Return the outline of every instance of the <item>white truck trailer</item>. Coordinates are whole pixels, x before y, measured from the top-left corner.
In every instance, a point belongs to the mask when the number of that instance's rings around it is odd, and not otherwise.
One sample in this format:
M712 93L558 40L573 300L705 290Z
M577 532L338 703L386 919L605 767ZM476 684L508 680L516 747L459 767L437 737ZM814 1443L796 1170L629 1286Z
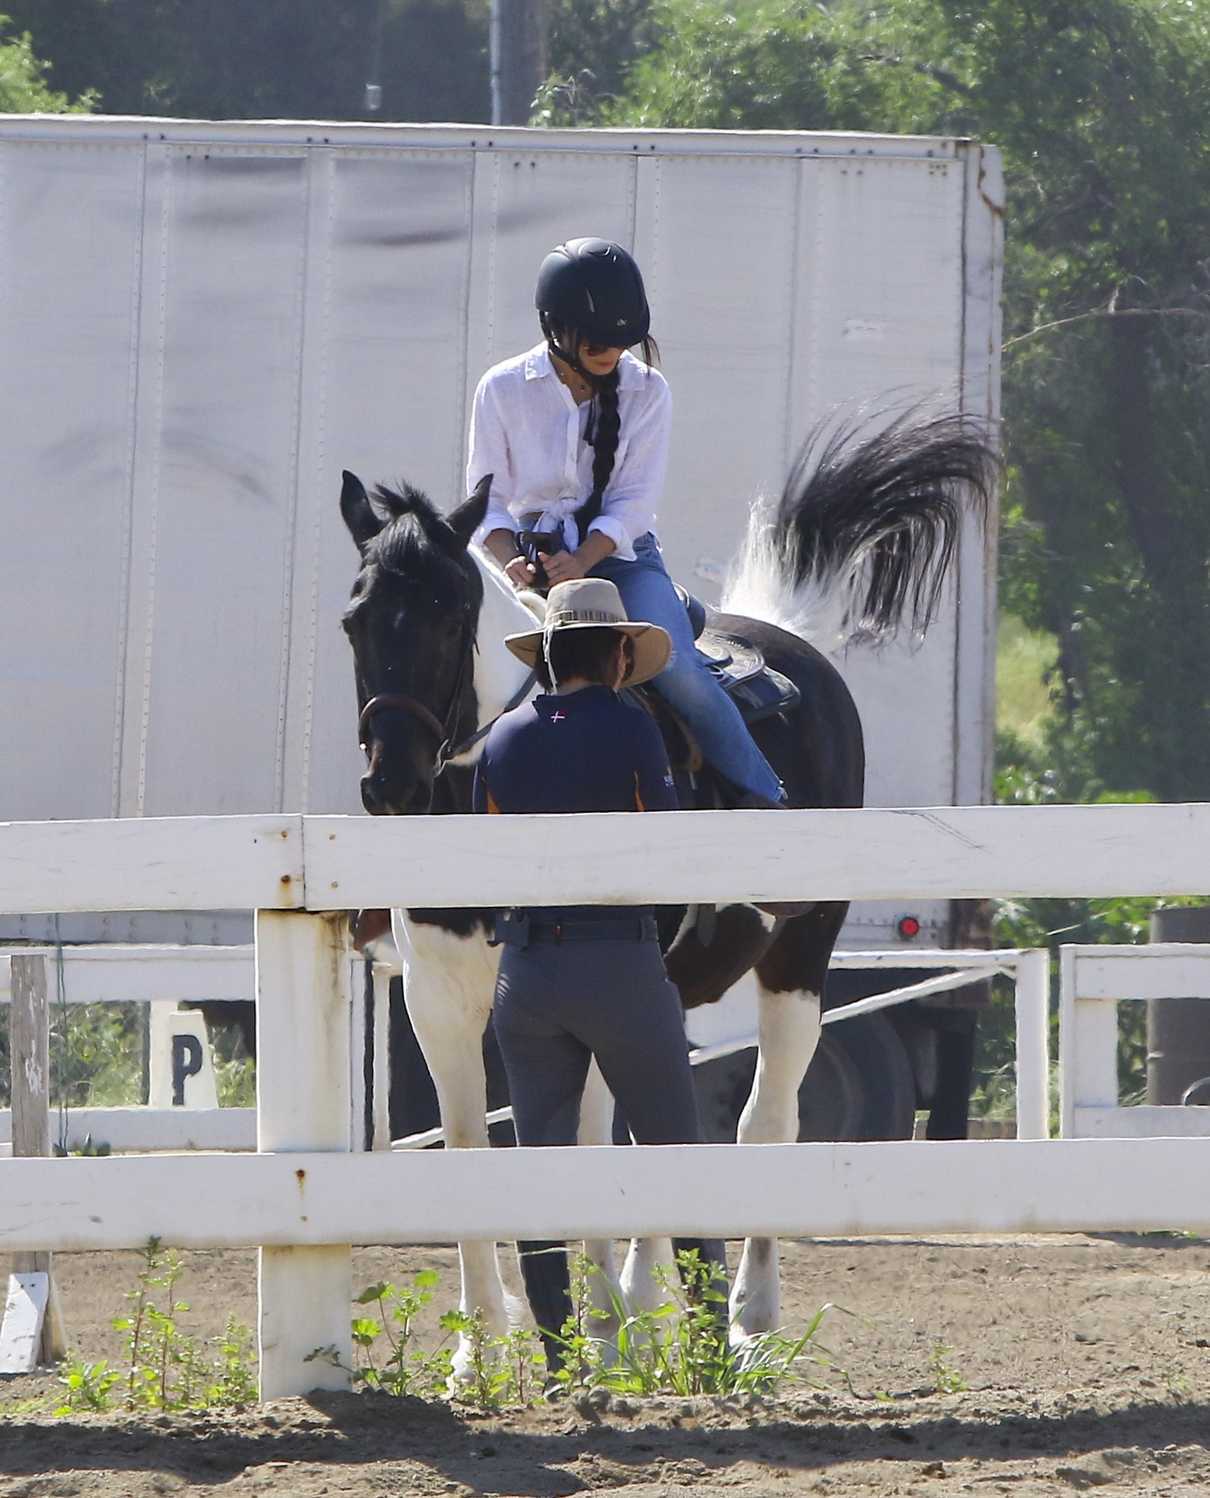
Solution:
M0 818L25 819L359 809L354 680L338 621L355 562L337 507L342 467L374 480L405 477L445 505L461 497L468 404L481 371L538 340L530 289L541 255L560 239L590 232L631 245L643 267L677 415L661 531L672 571L693 591L714 600L756 492L776 490L805 431L828 413L932 400L994 421L998 403L1001 177L995 149L958 139L795 133L605 131L12 116L0 118L0 421L3 427L2 567ZM946 606L925 642L850 654L842 664L867 728L869 804L941 805L986 800L993 740L994 522L984 534L968 526ZM248 917L220 911L208 920L150 913L61 924L73 940L241 940ZM948 903L855 907L843 945L894 947L905 915L918 922L917 945L944 944L955 932ZM0 939L47 939L46 919L4 919Z

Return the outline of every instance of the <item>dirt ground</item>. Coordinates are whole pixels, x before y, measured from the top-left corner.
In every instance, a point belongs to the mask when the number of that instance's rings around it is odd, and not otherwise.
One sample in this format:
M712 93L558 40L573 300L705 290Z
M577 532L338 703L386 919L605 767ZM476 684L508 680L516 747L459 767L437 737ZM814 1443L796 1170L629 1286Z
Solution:
M842 1370L772 1401L590 1399L481 1418L442 1404L359 1394L284 1401L241 1415L52 1418L32 1408L54 1385L50 1377L0 1382L0 1498L150 1498L154 1495L352 1495L356 1498L441 1494L553 1498L608 1488L629 1498L792 1495L1050 1495L1094 1490L1107 1495L1210 1495L1210 1241L1177 1236L1103 1237L1073 1236L799 1242L785 1245L783 1320L799 1328L824 1301L846 1309L829 1313L824 1338ZM121 1337L110 1326L139 1267L134 1254L61 1255L56 1261L70 1337L86 1356L121 1362ZM195 1308L181 1320L202 1335L219 1331L228 1312L255 1323L255 1256L218 1252L191 1254L180 1292ZM355 1287L433 1265L443 1276L434 1311L454 1305L457 1285L453 1250L358 1251Z

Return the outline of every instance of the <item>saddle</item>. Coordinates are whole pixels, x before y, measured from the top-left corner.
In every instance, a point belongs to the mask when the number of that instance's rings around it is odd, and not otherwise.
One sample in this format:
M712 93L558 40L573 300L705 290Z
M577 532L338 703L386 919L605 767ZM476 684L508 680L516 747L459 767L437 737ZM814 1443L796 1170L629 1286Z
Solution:
M718 622L718 616L701 601L677 584L677 591L685 606L693 631L696 648L706 659L711 672L736 704L747 725L795 708L802 699L798 687L787 677L770 666L759 649L740 635L723 629Z

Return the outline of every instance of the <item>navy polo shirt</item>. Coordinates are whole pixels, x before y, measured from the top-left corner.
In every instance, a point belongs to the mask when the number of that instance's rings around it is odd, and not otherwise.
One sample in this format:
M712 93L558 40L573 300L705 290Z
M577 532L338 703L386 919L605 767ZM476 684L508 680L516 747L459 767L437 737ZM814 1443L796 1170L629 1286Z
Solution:
M500 717L490 731L474 777L474 809L479 812L511 814L675 810L679 804L662 737L650 715L627 704L605 685L591 685L565 695L542 695ZM637 908L598 906L533 910L534 917L556 919L606 913L616 915Z

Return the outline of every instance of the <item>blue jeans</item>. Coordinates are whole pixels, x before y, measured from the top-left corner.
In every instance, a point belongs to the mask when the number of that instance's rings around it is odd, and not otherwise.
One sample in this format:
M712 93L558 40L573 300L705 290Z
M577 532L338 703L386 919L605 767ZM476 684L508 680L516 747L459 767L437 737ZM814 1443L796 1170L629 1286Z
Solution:
M695 647L686 611L666 570L659 547L650 533L635 540L635 561L625 561L611 555L591 569L591 575L607 578L617 586L629 618L659 625L671 635L673 652L669 665L651 684L691 729L706 760L740 790L774 801L782 799L782 783L752 738L736 706L709 671L704 659Z

